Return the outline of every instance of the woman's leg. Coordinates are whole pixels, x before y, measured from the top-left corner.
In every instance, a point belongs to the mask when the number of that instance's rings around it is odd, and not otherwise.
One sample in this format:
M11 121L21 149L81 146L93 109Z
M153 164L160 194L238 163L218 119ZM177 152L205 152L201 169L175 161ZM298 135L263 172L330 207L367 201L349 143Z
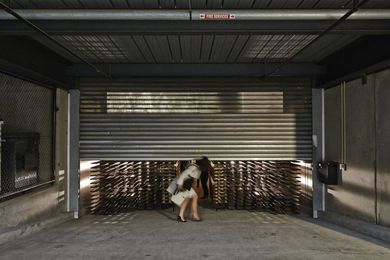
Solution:
M192 217L196 219L201 219L199 218L198 209L198 197L195 193L192 198Z
M180 208L179 216L183 219L182 220L186 219L184 217L186 209L189 203L190 199L186 198L186 200L185 198Z

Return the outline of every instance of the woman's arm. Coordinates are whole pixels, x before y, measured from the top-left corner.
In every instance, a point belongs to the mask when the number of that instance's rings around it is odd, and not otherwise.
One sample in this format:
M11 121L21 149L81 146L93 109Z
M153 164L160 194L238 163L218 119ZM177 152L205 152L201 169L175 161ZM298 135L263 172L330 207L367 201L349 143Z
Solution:
M184 180L188 178L191 171L190 172L189 168L188 168L182 172L179 177L177 181L177 184L180 185L178 186L183 185L184 181Z

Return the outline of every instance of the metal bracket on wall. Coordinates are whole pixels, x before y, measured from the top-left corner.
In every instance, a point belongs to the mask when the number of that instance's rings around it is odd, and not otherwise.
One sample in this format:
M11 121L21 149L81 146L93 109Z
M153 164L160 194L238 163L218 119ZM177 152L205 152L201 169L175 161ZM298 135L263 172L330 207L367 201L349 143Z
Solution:
M339 169L343 171L347 171L347 164L345 163L340 163L339 165Z

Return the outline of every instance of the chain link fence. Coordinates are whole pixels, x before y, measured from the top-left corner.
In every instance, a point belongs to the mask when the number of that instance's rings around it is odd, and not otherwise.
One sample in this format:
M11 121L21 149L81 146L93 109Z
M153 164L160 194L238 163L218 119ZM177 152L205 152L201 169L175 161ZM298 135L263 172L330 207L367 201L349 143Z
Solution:
M0 118L3 122L1 129L1 161L0 184L0 201L17 195L27 190L48 182L54 179L53 164L53 134L54 100L55 94L54 90L45 88L0 73L0 86L2 90L0 97Z

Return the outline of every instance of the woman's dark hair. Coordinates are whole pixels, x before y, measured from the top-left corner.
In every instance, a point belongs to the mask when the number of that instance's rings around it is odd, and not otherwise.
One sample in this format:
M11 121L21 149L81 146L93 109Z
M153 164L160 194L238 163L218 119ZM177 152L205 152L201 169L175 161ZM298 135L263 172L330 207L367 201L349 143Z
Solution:
M209 161L208 157L204 156L202 156L201 159L200 159L196 161L197 165L201 168L202 172L204 171L208 171Z

